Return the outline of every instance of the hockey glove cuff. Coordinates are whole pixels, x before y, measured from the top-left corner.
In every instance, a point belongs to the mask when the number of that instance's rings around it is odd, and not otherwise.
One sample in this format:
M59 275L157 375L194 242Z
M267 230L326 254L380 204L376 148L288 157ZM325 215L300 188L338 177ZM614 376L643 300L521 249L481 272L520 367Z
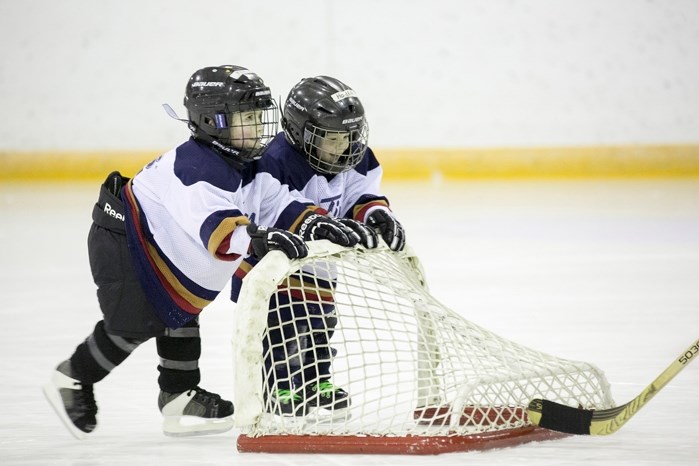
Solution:
M305 258L308 254L308 250L307 246L301 237L295 234L285 230L263 226L259 226L251 223L246 228L247 232L251 238L251 246L252 253L256 258L260 259L266 255L270 250L281 250L290 259Z
M347 247L351 247L359 243L360 239L359 235L350 228L344 225L337 220L328 216L312 213L308 213L298 228L297 232L304 240L308 241L326 239L336 244Z
M402 226L390 213L385 210L374 210L367 218L366 224L376 229L387 244L389 248L395 251L401 251L405 246L405 233Z

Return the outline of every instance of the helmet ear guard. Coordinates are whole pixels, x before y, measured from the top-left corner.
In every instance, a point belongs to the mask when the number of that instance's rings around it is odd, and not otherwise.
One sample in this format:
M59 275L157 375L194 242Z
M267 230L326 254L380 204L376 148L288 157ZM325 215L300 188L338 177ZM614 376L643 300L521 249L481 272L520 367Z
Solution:
M287 129L291 129L290 128L288 124L288 121L284 115L283 113L282 116L280 120L280 125L283 131L287 131Z
M298 126L290 122L290 120L282 116L281 122L281 126L284 132L285 138L298 152L305 156L303 135L302 131L300 131Z

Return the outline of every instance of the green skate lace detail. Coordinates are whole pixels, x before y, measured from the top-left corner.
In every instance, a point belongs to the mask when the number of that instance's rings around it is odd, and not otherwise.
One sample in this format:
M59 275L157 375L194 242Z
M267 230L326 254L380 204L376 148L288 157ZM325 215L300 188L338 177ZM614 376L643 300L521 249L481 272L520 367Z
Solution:
M294 401L300 401L301 397L297 393L293 393L291 390L285 389L279 389L276 393L277 400L281 403L288 403Z
M317 390L321 395L334 394L337 389L332 382L328 381L320 381L314 388L314 390Z

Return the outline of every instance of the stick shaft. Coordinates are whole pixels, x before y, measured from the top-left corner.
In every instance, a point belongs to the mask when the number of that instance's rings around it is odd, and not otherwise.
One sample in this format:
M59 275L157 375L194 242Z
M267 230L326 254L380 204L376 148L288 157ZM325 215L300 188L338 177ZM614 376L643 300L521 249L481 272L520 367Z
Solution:
M606 410L597 411L593 413L590 428L590 435L607 435L613 433L626 423L633 416L680 372L686 367L699 350L699 341L697 341L676 359L648 386L635 398L623 406L622 412L614 413L605 413ZM689 353L689 357L685 356Z

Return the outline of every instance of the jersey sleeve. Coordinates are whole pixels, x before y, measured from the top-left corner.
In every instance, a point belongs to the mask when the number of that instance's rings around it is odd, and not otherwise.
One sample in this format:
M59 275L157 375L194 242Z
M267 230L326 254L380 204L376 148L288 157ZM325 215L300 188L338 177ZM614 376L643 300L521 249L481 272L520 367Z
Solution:
M233 261L247 253L250 239L244 227L251 222L239 207L241 199L239 190L232 186L223 186L212 183L199 181L190 185L184 184L175 181L167 199L167 208L172 216L188 234L198 239L211 255L218 259L226 261Z
M157 160L145 167L135 180L139 200L151 207L149 220L160 228L161 234L184 235L201 244L213 258L225 261L234 261L247 252L249 240L244 227L250 223L241 205L244 200L240 191L241 179L239 174L227 168L224 162L214 156L203 153L199 147L190 143L179 147L175 154ZM182 245L186 243L183 236Z
M250 222L248 218L238 209L223 209L215 211L205 218L201 225L199 232L200 239L211 255L221 260L232 261L236 260L247 252L249 246L250 238L245 228Z
M346 212L345 216L357 220L361 222L365 222L368 215L376 209L382 209L390 211L388 199L380 193L380 186L382 178L382 168L371 149L367 147L367 151L361 164L348 174L345 196L350 204Z
M312 200L305 197L297 190L293 189L277 167L271 166L259 171L256 177L258 183L262 186L261 213L258 223L295 232L304 217L310 213L328 214L326 210L316 205Z

